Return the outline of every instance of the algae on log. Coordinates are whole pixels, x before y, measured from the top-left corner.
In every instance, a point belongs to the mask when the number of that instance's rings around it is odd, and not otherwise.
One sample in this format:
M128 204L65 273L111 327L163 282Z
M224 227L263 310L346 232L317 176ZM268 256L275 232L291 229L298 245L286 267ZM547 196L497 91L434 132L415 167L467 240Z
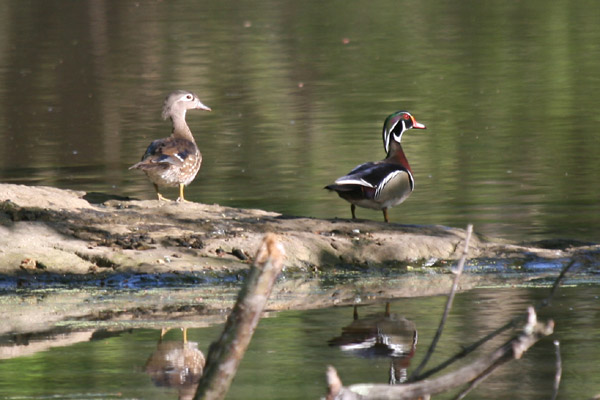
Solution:
M417 263L427 260L457 260L460 256L460 245L465 239L465 230L442 226L419 226L361 220L323 219L284 216L278 213L252 209L241 209L205 204L111 199L107 196L47 187L0 184L0 274L14 274L25 268L43 268L46 272L82 274L99 271L139 272L194 271L234 271L248 267L247 253L258 247L265 232L277 232L287 253L286 268L296 267L301 270L320 269L341 264L374 267L396 266L403 262ZM547 249L537 245L526 246L476 235L472 239L469 251L470 258L524 258L561 259L581 254L599 260L599 245L566 246L560 249Z

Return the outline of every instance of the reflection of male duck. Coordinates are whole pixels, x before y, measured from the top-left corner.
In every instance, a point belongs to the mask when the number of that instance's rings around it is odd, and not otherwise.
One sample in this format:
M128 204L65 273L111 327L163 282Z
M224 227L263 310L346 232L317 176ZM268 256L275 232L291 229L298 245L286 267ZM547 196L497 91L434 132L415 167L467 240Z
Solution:
M145 368L146 373L150 376L155 385L160 386L173 387L179 389L179 398L184 399L193 398L198 383L202 375L205 364L205 359L203 354L198 348L198 342L187 342L187 328L182 328L183 332L183 341L163 341L163 337L169 329L162 329L160 338L156 349L149 358L146 363Z
M358 315L357 306L354 306L354 320L350 325L343 327L341 336L336 337L328 341L330 346L339 346L341 350L350 352L362 357L389 357L393 360L390 369L390 383L402 382L406 380L406 370L410 363L410 359L414 356L418 337L415 323L394 313L390 313L390 304L386 303L385 312L371 315L361 319Z

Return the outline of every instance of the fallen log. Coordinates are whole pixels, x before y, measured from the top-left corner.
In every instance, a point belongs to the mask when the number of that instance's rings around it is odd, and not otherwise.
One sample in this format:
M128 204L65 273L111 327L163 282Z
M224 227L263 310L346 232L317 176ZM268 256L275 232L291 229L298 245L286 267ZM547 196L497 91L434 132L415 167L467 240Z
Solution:
M244 259L244 250L257 248L265 232L276 232L288 251L286 262L291 268L307 271L322 271L341 265L385 268L403 263L418 267L426 263L443 266L445 262L459 260L466 230L438 225L406 225L373 221L292 217L262 210L243 209L195 203L166 203L125 199L101 199L88 193L46 187L0 184L0 274L23 274L22 265L38 266L24 272L43 272L49 274L130 273L175 271L238 270L247 268L248 261ZM560 262L579 254L586 254L588 266L598 262L600 245L567 241L559 245L548 246L544 243L524 245L473 234L469 248L469 257L485 259L555 260Z

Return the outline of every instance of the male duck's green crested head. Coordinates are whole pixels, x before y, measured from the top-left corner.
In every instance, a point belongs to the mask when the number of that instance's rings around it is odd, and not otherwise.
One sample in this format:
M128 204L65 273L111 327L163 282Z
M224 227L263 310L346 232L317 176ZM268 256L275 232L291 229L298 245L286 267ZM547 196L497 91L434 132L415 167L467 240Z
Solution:
M417 122L411 114L405 111L398 111L388 116L384 122L383 131L383 140L386 153L389 154L392 142L393 141L401 144L401 139L404 132L410 129L426 129L426 126Z

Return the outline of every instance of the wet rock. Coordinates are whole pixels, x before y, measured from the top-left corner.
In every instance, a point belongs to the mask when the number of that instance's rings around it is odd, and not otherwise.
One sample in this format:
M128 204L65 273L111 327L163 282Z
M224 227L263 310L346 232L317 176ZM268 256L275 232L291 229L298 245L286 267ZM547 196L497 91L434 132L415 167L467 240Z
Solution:
M240 260L244 261L248 260L248 256L240 249L238 248L233 248L231 252L231 254Z
M168 246L173 246L184 247L190 249L200 249L204 248L204 244L200 235L188 235L180 237L168 237L163 241L163 245Z
M241 249L256 249L266 232L278 233L286 251L286 270L308 271L306 265L317 266L312 269L324 273L342 264L354 264L362 268L387 270L392 265L407 263L417 266L436 260L432 268L440 268L459 257L465 234L463 229L432 225L426 226L412 226L374 221L332 220L283 216L277 213L250 209L240 209L204 204L130 200L123 198L107 200L101 204L91 204L86 199L86 193L45 187L0 184L0 274L19 274L22 259L30 258L45 266L48 273L89 274L98 270L149 273L172 271L239 271L247 268L248 254ZM564 261L576 255L592 264L600 261L600 246L556 241L552 245L520 244L474 235L468 255L473 259L539 259ZM95 202L103 197L94 193Z
M34 270L38 269L42 270L46 269L45 265L44 265L36 260L32 258L26 258L20 262L20 269L27 270Z

